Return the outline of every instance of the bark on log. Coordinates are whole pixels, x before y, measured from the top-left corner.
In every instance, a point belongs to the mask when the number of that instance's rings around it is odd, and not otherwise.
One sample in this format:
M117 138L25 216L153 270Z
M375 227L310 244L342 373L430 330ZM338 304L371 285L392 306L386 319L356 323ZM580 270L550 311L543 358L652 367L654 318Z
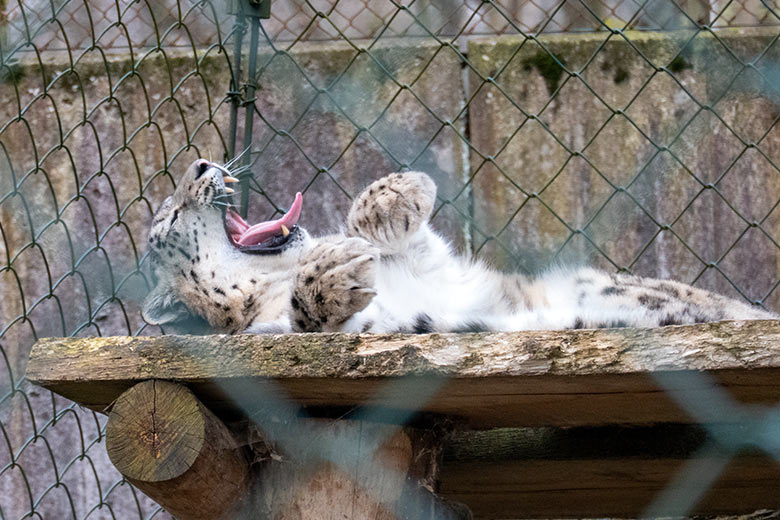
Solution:
M188 390L183 386L169 382L152 380L140 383L123 393L112 407L106 429L106 447L112 463L133 484L181 520L207 520L232 519L246 497L249 483L249 466L243 450L238 448L228 428Z
M300 406L331 411L367 404L381 407L391 416L399 411L428 411L462 418L471 427L609 425L628 423L741 421L740 409L716 398L711 380L717 380L737 401L775 404L780 398L780 321L727 322L658 328L471 334L387 335L369 336L333 334L262 336L55 339L41 340L34 348L28 368L29 379L97 410L104 410L122 391L147 378L162 377L186 383L204 404L224 418L247 412L231 400L245 397L261 406L281 388L294 402L288 409L294 417ZM561 445L536 457L523 441L513 456L468 453L467 459L452 459L443 472L442 489L450 497L468 502L481 517L637 515L694 451L680 452L681 434L647 431L646 439L663 438L673 451L641 453L642 438L633 438L625 452L610 453L600 444L589 451L573 450L584 442L579 430L570 443L571 456L563 461ZM292 518L306 507L326 515L330 512L306 500L318 492L327 505L327 493L369 515L390 515L385 502L354 486L365 473L367 461L353 461L351 466L332 461L300 464L297 449L261 464L265 480L254 479L252 511L279 511L278 504L293 504L282 510ZM705 513L744 512L778 505L774 467L749 454L735 462L696 511ZM380 480L369 486L380 490L379 495L397 498L404 485ZM701 414L692 417L669 398L671 388L681 402L696 402ZM384 448L404 461L405 443L400 436ZM436 395L415 392L421 381L439 384ZM513 445L521 437L511 435L499 444L493 436L483 447ZM713 376L708 382L691 376L703 371ZM675 381L659 384L659 377L681 375ZM411 503L403 490L396 504ZM422 500L431 507L438 507L436 500ZM337 506L330 506L335 513L348 514ZM287 502L273 501L281 492ZM620 429L616 438L624 438L628 432ZM477 446L480 436L466 441ZM337 436L353 438L344 430ZM377 425L361 425L368 431Z
M460 417L472 428L531 426L568 426L628 423L689 422L728 420L711 407L712 417L693 417L679 408L656 378L659 374L682 373L673 384L689 399L706 400L712 393L711 382L684 377L689 371L708 372L738 400L751 403L773 403L780 400L780 321L745 321L643 329L616 329L468 334L385 335L299 334L282 336L138 337L43 339L32 349L27 378L79 403L99 411L137 381L156 377L185 383L211 409L227 420L243 414L234 403L235 397L273 394L281 388L299 407L350 407L369 403L384 388L383 406ZM425 377L440 390L424 403L410 395L408 381L397 384L394 391L387 391L387 383L405 376Z
M444 437L431 431L362 421L302 419L288 425L277 452L264 443L253 447L263 453L275 453L250 470L246 451L238 447L234 437L227 427L182 385L152 379L136 385L121 395L110 412L106 433L107 451L112 462L127 479L180 520L296 520L301 518L394 520L401 518L452 520L470 518L468 510L441 500L432 492L437 482Z
M322 520L366 519L381 520L396 520L410 518L421 520L464 520L472 518L470 511L464 506L441 499L434 492L437 486L441 455L445 438L430 431L355 420L337 420L303 419L295 425L298 442L293 443L295 451L281 449L280 454L265 464L256 481L252 496L252 519L296 520L306 518Z

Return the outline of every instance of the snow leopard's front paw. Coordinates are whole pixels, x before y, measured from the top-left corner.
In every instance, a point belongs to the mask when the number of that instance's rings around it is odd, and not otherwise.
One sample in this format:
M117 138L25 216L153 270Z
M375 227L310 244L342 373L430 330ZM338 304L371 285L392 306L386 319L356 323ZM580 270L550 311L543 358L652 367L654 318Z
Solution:
M316 246L301 259L299 270L295 280L291 302L292 312L291 320L294 331L300 332L338 331L341 325L354 314L364 309L371 301L376 293L374 287L375 265L378 260L379 251L363 239L357 238L342 238L335 242L325 242Z
M351 236L363 237L384 249L389 248L416 232L429 218L434 206L436 194L436 186L427 174L420 172L393 173L376 181L367 187L354 202L347 218L347 233Z

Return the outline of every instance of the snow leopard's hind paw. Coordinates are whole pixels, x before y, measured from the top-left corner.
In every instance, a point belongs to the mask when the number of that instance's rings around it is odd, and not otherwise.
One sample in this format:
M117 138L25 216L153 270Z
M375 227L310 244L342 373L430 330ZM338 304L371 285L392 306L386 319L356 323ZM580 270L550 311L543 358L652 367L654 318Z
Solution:
M374 286L375 265L378 260L379 251L363 239L357 238L342 238L335 242L323 242L304 255L300 262L300 268L295 280L291 302L292 311L291 320L293 330L299 332L337 331L342 324L354 314L364 309L371 301L376 293Z
M364 238L384 249L392 250L393 245L401 242L419 229L428 219L433 211L436 195L436 187L432 179L424 173L419 172L392 173L372 183L355 199L347 218L347 234Z

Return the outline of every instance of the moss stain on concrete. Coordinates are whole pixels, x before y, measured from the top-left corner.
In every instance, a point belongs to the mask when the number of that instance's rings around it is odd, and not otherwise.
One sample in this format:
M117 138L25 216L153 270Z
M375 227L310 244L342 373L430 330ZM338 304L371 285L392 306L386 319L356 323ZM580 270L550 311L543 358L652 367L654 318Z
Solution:
M627 70L620 66L618 66L615 71L613 79L616 84L620 84L626 81L630 76Z
M565 72L564 68L566 64L562 58L553 56L545 51L541 50L535 54L523 60L523 67L525 71L537 70L544 80L550 94L554 93L558 87L562 77Z
M684 70L693 68L690 62L680 55L678 55L671 61L667 67L668 70L673 73L678 73Z

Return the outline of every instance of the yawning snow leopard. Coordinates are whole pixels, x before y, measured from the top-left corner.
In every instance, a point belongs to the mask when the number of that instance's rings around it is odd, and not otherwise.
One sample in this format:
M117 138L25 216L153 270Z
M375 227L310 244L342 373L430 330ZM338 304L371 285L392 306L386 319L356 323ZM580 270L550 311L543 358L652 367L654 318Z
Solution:
M494 272L479 262L455 255L448 243L431 229L427 221L434 207L436 188L429 176L419 172L393 173L369 185L353 202L343 233L315 238L297 225L302 209L302 196L298 193L289 211L278 220L249 225L226 203L227 182L235 181L223 167L200 158L185 172L174 194L165 200L154 217L149 239L156 286L144 303L143 316L148 323L163 325L193 313L202 317L217 331L258 333L306 331L385 332L507 331L545 329L659 326L731 319L772 319L776 316L762 309L680 283L598 271L590 268L556 269L536 277Z

